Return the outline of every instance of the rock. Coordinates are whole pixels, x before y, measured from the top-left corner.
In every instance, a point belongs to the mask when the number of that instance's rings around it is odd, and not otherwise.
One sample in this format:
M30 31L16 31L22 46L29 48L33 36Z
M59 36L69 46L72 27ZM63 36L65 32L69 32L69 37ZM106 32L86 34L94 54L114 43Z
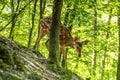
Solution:
M32 49L26 48L28 47L23 46L20 44L11 40L0 35L0 80L82 80L79 76L69 70L67 70L60 68L55 68L51 65L53 64L49 64L47 59L41 55L39 51L36 51Z

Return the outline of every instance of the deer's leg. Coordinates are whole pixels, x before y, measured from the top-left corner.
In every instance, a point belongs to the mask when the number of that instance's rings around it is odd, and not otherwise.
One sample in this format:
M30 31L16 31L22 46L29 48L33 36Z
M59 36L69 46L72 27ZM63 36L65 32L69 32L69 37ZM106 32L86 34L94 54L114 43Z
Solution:
M67 68L67 62L66 64L67 60L67 56L66 49L64 46L62 49L63 56L62 65L63 68Z
M34 49L38 50L38 46L40 42L40 41L45 35L45 34L44 30L41 29L39 34L38 35L38 36L35 43L33 47Z

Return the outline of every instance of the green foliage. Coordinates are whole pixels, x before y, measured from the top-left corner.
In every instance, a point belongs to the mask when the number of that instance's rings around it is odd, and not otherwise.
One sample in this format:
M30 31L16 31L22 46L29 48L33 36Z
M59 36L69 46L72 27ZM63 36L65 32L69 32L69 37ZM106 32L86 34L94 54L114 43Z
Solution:
M72 23L73 27L71 33L74 36L78 36L79 41L82 41L89 38L90 42L82 48L82 55L79 59L77 56L74 50L70 48L68 51L68 60L67 58L68 69L72 70L72 71L77 73L77 74L86 78L90 78L89 77L94 80L92 74L91 76L92 71L91 70L92 64L93 50L95 49L97 52L97 67L96 71L97 75L96 75L95 79L99 79L101 78L101 74L102 62L104 55L105 52L106 56L104 72L104 76L103 80L115 80L116 74L117 63L118 43L118 38L117 17L116 17L118 9L117 8L117 7L120 3L114 0L109 0L111 1L105 0L97 0L97 2L95 5L94 0L91 1L87 0L64 0L64 3L62 11L62 21L61 21L64 25L64 19L67 8L68 3L69 5L69 11L68 22L72 19L71 15L75 14L75 17ZM24 10L17 18L14 31L14 40L26 46L27 46L28 40L29 31L31 27L31 18L34 1L28 6L24 9ZM12 18L11 13L10 1L6 0L1 0L0 7L0 29L4 27L11 19ZM39 3L37 3L37 10L35 18L35 27L33 32L31 48L32 48L35 42L38 32L39 11ZM43 15L43 17L47 16L51 16L52 12L52 10L53 0L47 0L46 6L45 7L45 11ZM39 48L39 50L47 59L49 53L44 43L47 39L47 37L46 37L41 40ZM94 41L94 21L93 23L94 17L94 6L96 6L97 10L97 34L96 41ZM8 37L11 28L11 24L10 24L2 31L0 31L0 34ZM20 0L20 4L19 9L20 9L30 1L28 0ZM16 62L10 58L11 64L16 63L17 63L17 59L15 57ZM112 17L109 25L108 23L109 15L112 15ZM72 24L70 23L69 22L66 26L68 27ZM75 9L75 11L73 11L74 7L74 4L76 4ZM16 4L18 3L14 2L15 7L18 5ZM3 60L0 59L0 63L3 63ZM109 35L107 36L109 36L108 39L106 37L108 32ZM112 9L112 13L110 13L110 9ZM94 44L95 42L96 46L94 48ZM8 55L11 56L13 55Z

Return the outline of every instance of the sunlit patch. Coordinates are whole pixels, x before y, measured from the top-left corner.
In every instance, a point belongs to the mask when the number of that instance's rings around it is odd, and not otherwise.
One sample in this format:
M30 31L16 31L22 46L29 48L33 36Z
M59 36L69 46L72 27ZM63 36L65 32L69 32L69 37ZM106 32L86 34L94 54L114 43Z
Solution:
M105 14L102 15L102 20L105 22L109 21L108 20L109 15Z
M114 17L113 16L111 20L115 22L117 22L117 16Z

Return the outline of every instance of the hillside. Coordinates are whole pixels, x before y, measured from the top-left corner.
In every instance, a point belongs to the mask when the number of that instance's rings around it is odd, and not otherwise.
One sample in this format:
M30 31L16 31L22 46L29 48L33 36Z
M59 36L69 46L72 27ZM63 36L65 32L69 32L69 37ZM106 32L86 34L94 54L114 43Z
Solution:
M81 78L74 73L73 73L69 70L65 70L61 68L53 68L53 66L52 65L48 63L47 59L43 57L40 53L41 52L36 51L32 49L30 49L18 43L11 40L0 35L0 80L81 80Z

